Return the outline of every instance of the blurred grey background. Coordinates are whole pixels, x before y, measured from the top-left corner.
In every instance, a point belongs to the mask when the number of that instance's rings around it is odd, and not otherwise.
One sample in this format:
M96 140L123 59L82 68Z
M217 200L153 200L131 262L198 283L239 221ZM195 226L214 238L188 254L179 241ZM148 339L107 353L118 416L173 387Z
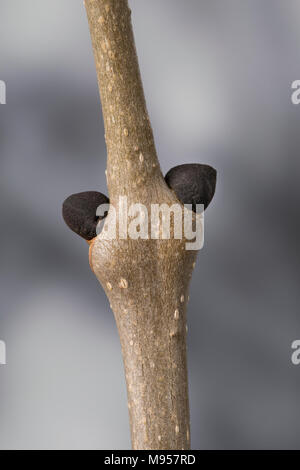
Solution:
M299 286L300 108L291 104L291 83L300 77L300 2L295 0L130 0L140 63L148 105L163 171L183 162L209 163L218 170L218 185L215 198L206 214L206 239L192 280L189 313L189 374L193 449L300 448L300 368L291 364L291 342L300 338ZM7 343L7 366L0 366L0 449L128 449L130 445L125 385L118 335L108 303L101 288L88 265L88 246L64 225L61 215L61 203L70 193L88 190L106 191L105 174L106 158L101 111L87 20L82 0L0 0L0 79L7 83L7 104L0 107L1 214L0 315L0 338Z

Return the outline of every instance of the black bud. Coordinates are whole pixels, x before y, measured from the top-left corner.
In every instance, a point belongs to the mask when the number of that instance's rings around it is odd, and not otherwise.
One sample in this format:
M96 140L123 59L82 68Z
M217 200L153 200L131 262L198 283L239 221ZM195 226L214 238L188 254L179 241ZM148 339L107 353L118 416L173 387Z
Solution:
M193 204L193 211L196 211L196 204L203 204L205 209L206 209L214 196L216 184L216 176L217 174L215 169L208 165L200 164L183 164L173 168L165 175L165 180L168 185L175 193L178 199L184 204Z
M70 196L64 201L62 210L63 218L65 222L71 230L85 239L90 240L97 236L96 228L99 221L106 217L107 213L102 217L97 216L96 213L97 209L100 205L109 203L109 199L104 195L98 192L90 191L76 194Z

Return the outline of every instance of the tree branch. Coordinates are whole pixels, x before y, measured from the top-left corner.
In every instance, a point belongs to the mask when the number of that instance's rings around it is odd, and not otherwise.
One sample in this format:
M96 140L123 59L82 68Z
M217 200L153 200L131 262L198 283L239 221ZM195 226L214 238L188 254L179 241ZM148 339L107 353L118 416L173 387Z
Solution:
M150 179L162 179L158 163L153 136L145 101L131 23L131 11L126 0L86 0L85 2L94 52L103 112L108 156L108 166L107 170L108 187L111 200L120 195L127 195L130 188L135 185L143 185Z
M64 219L71 229L91 242L89 254L91 268L104 288L115 316L121 342L126 378L132 442L133 449L190 449L190 437L186 349L186 312L189 282L194 268L197 252L186 250L186 239L163 239L159 225L159 239L124 239L118 235L113 240L107 240L103 230L97 237L95 233L96 218L93 214L97 201L106 199L101 193L87 192L72 196L65 201L63 211ZM104 119L108 159L108 183L110 206L105 224L109 225L115 209L119 218L123 216L118 196L127 196L127 202L144 204L150 215L152 203L170 205L189 202L194 205L203 202L207 207L215 191L215 171L206 165L182 165L170 171L165 182L158 163L151 126L147 112L132 30L130 11L127 0L85 0L95 58ZM171 221L171 234L174 228Z

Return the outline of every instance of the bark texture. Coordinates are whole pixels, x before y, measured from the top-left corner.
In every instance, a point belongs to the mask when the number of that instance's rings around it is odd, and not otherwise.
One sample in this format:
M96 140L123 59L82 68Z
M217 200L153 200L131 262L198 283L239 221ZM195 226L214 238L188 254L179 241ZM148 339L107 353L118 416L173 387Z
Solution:
M102 232L90 244L90 266L105 290L115 316L121 341L126 376L132 443L133 449L190 449L190 437L187 369L186 356L186 309L188 298L188 286L195 262L197 252L184 249L186 240L140 239L126 239L105 240ZM127 0L85 0L95 58L104 119L107 150L107 178L110 202L118 211L119 207L119 196L127 196L128 204L143 203L150 210L150 203L171 204L179 202L174 192L169 189L162 175L156 153L153 135L146 107L131 23L131 13ZM109 224L112 214L110 210L104 224Z

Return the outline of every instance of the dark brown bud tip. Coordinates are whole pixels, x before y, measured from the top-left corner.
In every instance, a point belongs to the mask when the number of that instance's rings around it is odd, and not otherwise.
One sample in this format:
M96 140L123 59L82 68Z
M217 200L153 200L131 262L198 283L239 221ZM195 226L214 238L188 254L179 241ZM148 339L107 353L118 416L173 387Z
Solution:
M96 230L98 222L106 217L107 211L103 217L99 217L96 213L99 206L103 204L109 204L109 199L104 195L98 192L90 191L76 194L69 196L64 202L62 212L64 221L71 230L86 240L90 240L97 236Z
M206 209L214 196L216 184L216 176L217 174L215 169L208 165L200 164L183 164L173 168L165 175L165 180L168 185L175 193L178 199L184 204L193 204L193 211L196 211L196 204L203 204L205 209Z

